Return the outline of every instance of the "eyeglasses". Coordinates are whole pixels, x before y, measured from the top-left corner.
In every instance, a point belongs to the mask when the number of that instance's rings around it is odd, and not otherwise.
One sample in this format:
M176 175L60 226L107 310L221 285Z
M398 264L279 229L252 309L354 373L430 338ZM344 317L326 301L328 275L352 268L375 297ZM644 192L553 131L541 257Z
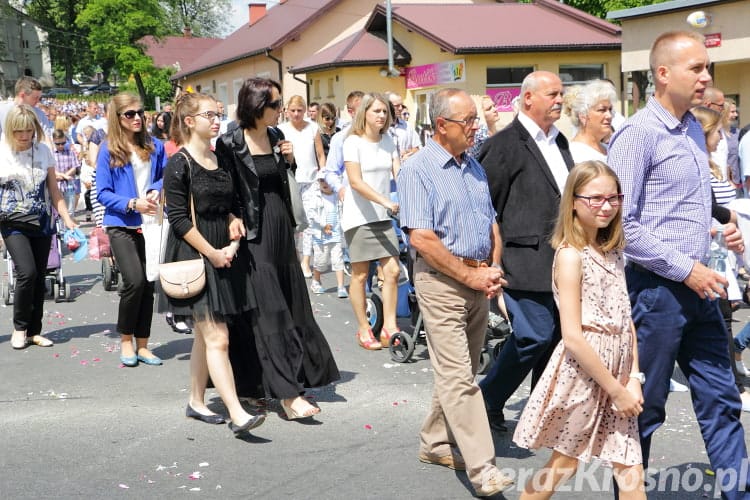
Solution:
M217 118L221 119L221 115L219 113L212 111L205 111L203 112L194 114L193 117L200 116L204 117L205 118L210 121L212 121Z
M326 115L322 115L322 120L334 120L335 118L336 117Z
M587 203L590 208L601 208L606 201L610 206L614 208L620 206L624 199L624 194L618 194L607 197L603 196L592 196L574 195L575 198L585 199Z
M65 146L66 144L66 142L54 142L54 145L59 146Z
M123 116L128 119L131 120L135 118L136 114L140 115L142 118L144 114L144 109L140 109L138 110L129 110L122 113L118 113L118 116Z
M282 104L283 103L281 99L277 99L279 100L272 101L267 104L267 107L273 109L277 111L281 108Z
M464 127L471 127L479 125L480 121L480 117L468 117L462 120L454 119L446 117L442 117L444 120L455 123L460 124Z

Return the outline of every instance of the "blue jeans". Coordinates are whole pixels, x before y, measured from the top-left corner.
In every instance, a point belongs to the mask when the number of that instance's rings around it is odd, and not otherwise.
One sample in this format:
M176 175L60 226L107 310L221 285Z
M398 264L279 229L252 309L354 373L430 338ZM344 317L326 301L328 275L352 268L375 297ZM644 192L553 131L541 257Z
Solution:
M736 353L739 353L746 349L750 343L750 323L747 323L739 333L734 338L734 349Z
M506 306L510 316L513 332L506 342L487 375L479 384L488 410L499 411L503 409L507 400L521 384L530 371L534 370L532 385L539 378L552 351L560 339L559 314L551 292L530 292L506 289L504 293Z
M743 427L740 422L741 404L731 367L727 345L727 331L717 302L702 299L684 284L668 280L648 271L626 266L626 276L637 334L640 369L645 373L646 381L643 387L644 409L638 419L644 464L648 464L652 435L665 421L665 407L673 365L677 362L689 383L694 409L705 444L707 453L713 470L734 470L738 476L743 470L742 464L747 458ZM747 477L741 477L732 489L721 491L724 499L746 498Z

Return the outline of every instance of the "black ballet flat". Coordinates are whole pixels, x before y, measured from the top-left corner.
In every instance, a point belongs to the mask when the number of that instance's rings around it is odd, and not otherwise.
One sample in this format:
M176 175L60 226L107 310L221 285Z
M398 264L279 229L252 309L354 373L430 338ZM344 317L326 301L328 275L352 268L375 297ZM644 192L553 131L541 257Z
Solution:
M225 418L221 415L217 414L205 415L200 413L195 410L188 404L186 408L186 417L191 418L210 424L221 424L225 422Z
M230 419L228 422L228 426L231 431L236 435L244 433L259 426L263 423L265 419L265 415L256 415L250 417L244 424L240 425L235 425Z

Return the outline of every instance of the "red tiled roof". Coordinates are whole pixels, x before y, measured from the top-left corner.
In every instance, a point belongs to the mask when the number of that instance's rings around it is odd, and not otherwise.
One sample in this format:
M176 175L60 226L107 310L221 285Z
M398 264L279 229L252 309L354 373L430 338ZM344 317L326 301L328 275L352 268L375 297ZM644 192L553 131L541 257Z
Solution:
M181 68L188 64L200 54L202 54L222 41L221 39L213 38L203 38L179 36L169 36L158 39L152 36L147 36L138 41L146 47L145 53L152 58L155 66L161 68L174 65L177 62Z
M247 25L241 27L220 43L190 63L185 65L181 71L172 77L173 79L185 77L203 71L234 61L277 49L296 37L307 27L341 0L288 0L268 10L264 16L251 26Z
M363 31L358 31L352 35L302 61L296 66L288 70L293 74L305 73L335 67L342 67L380 65L387 64L387 42L373 34ZM410 54L394 40L394 60L399 65L408 65L411 60Z
M396 4L392 7L393 21L429 39L446 51L456 54L540 51L562 51L588 49L616 49L621 46L620 27L553 0L537 0L533 3L459 4ZM365 26L368 31L385 31L385 7L378 5Z

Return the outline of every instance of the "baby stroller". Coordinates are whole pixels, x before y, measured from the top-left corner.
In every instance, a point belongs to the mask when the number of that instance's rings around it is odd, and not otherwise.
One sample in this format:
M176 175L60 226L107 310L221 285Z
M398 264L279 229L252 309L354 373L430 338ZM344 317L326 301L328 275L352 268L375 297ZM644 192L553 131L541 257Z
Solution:
M119 282L119 269L113 256L108 256L102 257L101 262L101 270L103 287L105 291L111 291L117 289Z
M63 229L59 219L56 220L57 229L57 233L51 240L50 252L49 253L45 277L46 299L55 299L55 302L66 302L71 300L71 290L70 286L66 281L63 273L62 262L62 241ZM16 275L12 259L6 248L5 253L5 259L7 263L8 283L4 290L4 301L5 305L12 305L14 302Z
M407 303L412 326L411 333L402 331L393 334L388 347L391 359L395 362L402 363L408 362L412 357L417 343L426 345L426 332L413 285L412 277L413 263L408 247L408 237L397 227L397 233L401 247L400 256L402 272L399 282L399 300L401 300L403 286L407 291ZM512 331L510 323L506 317L507 313L498 309L497 301L493 300L488 320L488 324L485 336L485 343L482 349L478 371L479 374L485 374L498 355L504 343ZM374 326L382 326L382 318L378 324L372 325L375 334ZM380 313L382 316L382 302L380 302ZM371 298L377 296L373 293ZM368 298L368 310L370 304Z

